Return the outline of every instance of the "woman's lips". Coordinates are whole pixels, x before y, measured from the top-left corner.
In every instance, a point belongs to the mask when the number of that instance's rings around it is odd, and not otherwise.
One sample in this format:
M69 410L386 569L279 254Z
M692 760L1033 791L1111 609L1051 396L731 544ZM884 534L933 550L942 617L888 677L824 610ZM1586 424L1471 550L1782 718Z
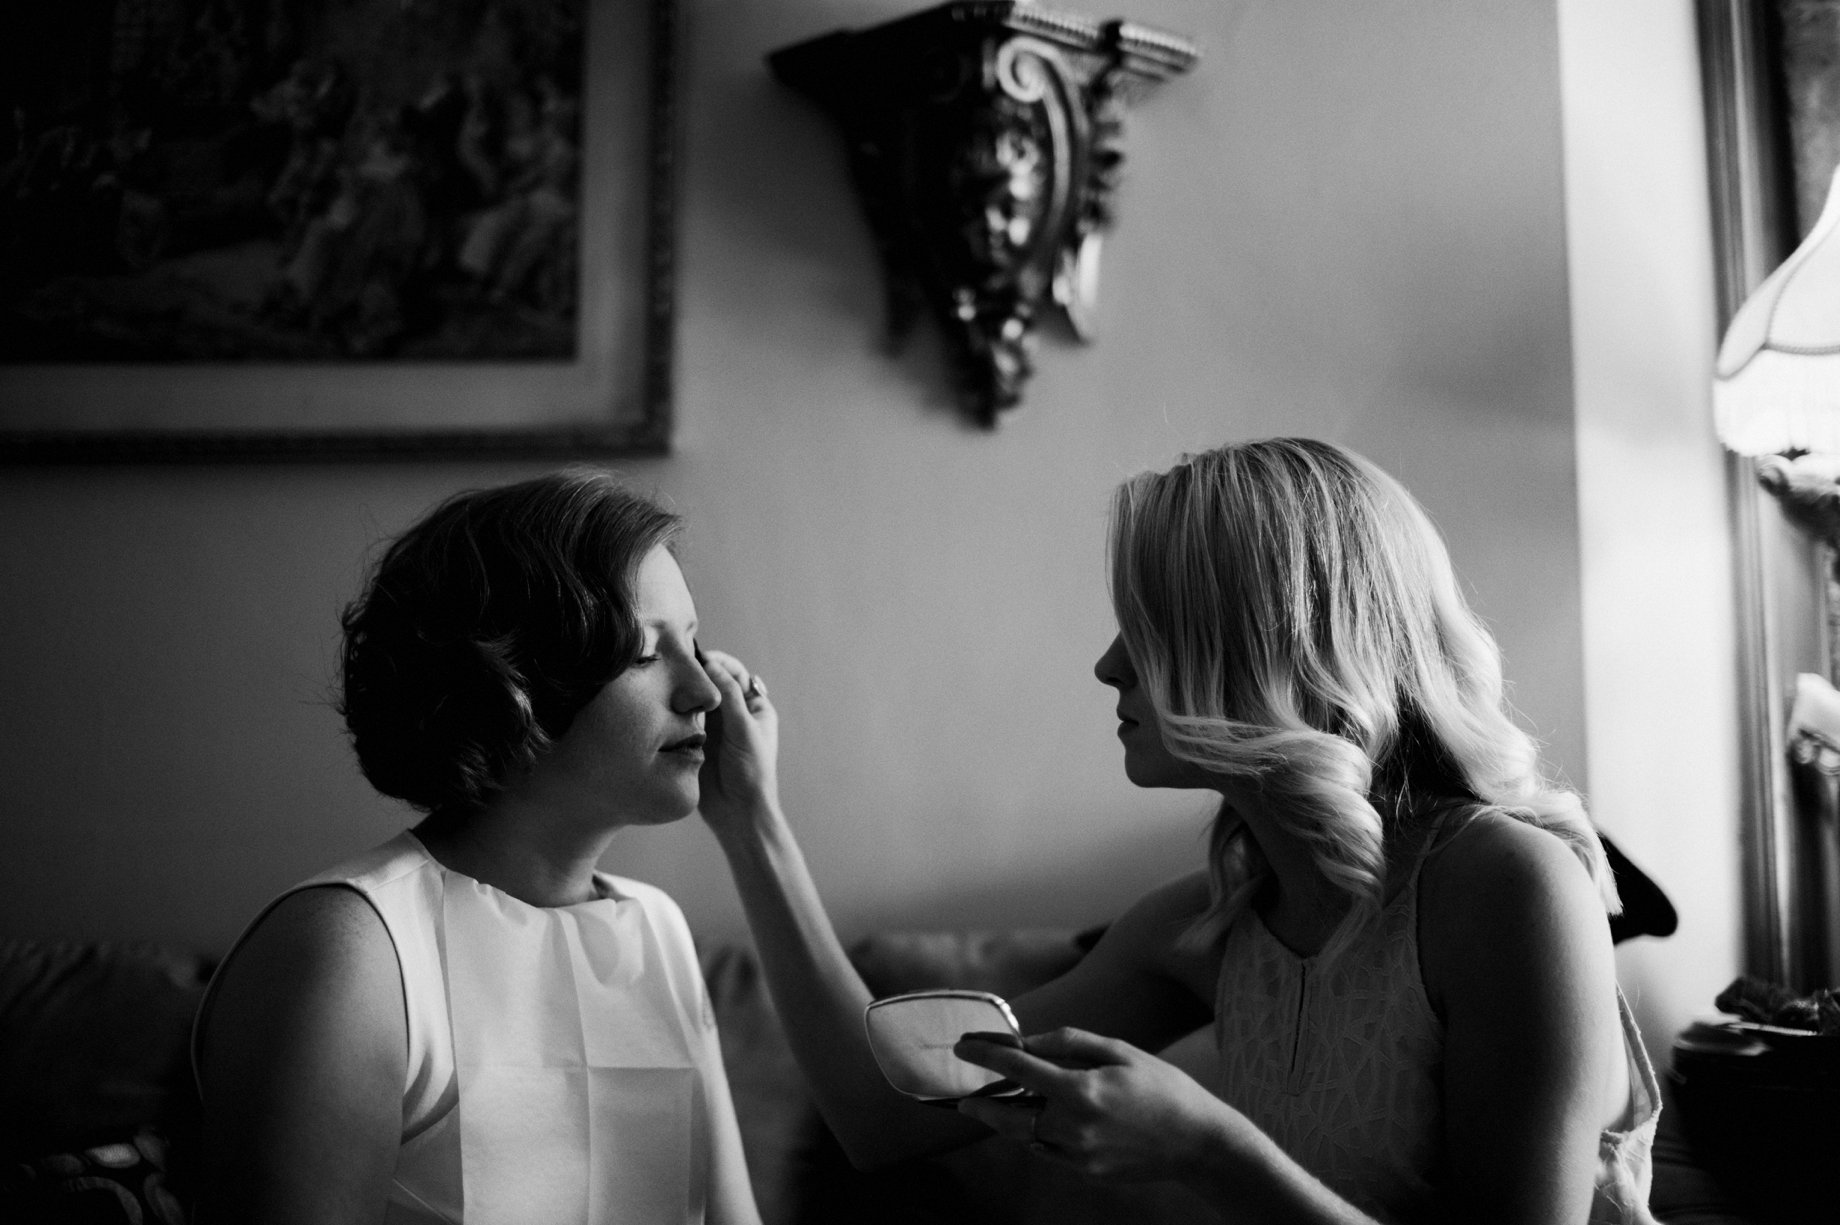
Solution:
M662 751L701 758L707 739L706 734L699 732L670 743L664 746Z

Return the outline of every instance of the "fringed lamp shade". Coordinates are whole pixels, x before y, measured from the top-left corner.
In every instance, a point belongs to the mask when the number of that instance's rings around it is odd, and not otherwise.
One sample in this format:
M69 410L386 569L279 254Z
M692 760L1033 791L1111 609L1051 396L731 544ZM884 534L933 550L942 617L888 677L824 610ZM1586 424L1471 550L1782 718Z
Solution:
M1820 218L1801 246L1748 297L1731 321L1718 354L1713 385L1713 403L1717 433L1726 447L1741 454L1759 455L1793 451L1840 453L1840 231L1840 175L1837 171Z

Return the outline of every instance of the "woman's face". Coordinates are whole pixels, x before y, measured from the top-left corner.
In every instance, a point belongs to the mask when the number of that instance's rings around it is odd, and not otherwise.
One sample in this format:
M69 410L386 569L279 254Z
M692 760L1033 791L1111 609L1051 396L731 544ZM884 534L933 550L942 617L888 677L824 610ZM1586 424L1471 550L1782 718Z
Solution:
M1125 772L1131 781L1140 787L1196 788L1217 789L1217 780L1199 766L1173 756L1166 747L1157 715L1120 635L1115 638L1095 664L1094 673L1101 682L1117 690L1116 712L1119 722L1117 734L1125 750Z
M704 758L704 716L720 703L719 693L696 657L696 611L682 573L672 554L661 545L644 557L635 577L635 611L642 637L639 659L611 680L579 713L542 766L556 783L570 789L570 802L618 825L667 823L694 812L699 800L698 773Z

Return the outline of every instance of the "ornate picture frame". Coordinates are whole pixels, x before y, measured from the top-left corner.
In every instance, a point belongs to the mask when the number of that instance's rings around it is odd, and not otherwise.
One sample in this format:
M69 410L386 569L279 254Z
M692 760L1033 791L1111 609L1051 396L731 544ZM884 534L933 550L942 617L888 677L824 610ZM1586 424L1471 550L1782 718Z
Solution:
M521 22L519 40L495 31L499 62L420 66L428 90L408 101L400 70L396 101L369 106L371 135L353 136L355 120L342 116L326 157L337 164L288 238L277 223L258 237L280 250L261 252L267 294L250 293L218 334L196 327L180 339L229 337L227 354L162 348L179 329L148 325L125 352L89 356L74 326L40 336L19 312L0 317L0 462L54 462L545 456L656 453L668 449L672 417L676 126L676 0L478 0L427 12L427 20L450 28L462 8L482 21ZM416 146L399 132L453 95L490 96L492 68L517 76L501 47L530 45L532 28L579 38L580 80L557 86L550 76L529 71L519 104L525 128L565 133L551 173L501 154L502 181L521 171L533 204L491 234L487 214L515 191L507 186L462 216L418 218L415 264L377 290L358 273L339 321L299 322L322 298L296 294L291 315L273 314L288 252L302 250L302 228L350 221L354 180L388 178L388 155L408 163ZM549 299L521 307L535 323L510 344L498 323L537 290L503 272L506 243L537 233L537 213L554 233L573 225L573 244L549 259ZM395 342L392 290L440 261L448 278L415 300L451 307L456 322L418 346ZM245 87L251 109L291 88L297 99L342 72L323 51L291 81ZM5 153L20 154L11 178L0 178L0 207L15 205L47 136L14 132ZM102 233L134 235L124 191L99 196L106 175L64 173L84 201L106 199L116 223ZM256 182L272 212L295 199L274 184L301 161L299 135L267 164L289 163ZM101 261L117 288L142 269L104 241ZM111 134L86 138L94 150L143 131L115 105ZM376 0L378 27L420 6ZM205 13L237 7L177 0L164 8ZM381 328L353 323L380 297ZM300 356L272 347L300 336L315 349ZM361 79L343 116L366 110ZM281 99L279 124L308 109ZM371 49L375 72L390 71L383 49ZM274 14L319 13L274 2ZM87 323L78 292L68 316ZM434 222L447 223L436 251Z

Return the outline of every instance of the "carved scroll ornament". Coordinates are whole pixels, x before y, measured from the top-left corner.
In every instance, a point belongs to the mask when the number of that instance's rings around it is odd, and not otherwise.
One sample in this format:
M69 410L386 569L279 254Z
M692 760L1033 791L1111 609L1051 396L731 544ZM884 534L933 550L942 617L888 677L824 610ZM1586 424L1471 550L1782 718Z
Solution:
M1031 368L1032 329L1045 300L1062 309L1076 336L1091 337L1101 232L1109 225L1121 161L1120 135L1123 107L1138 91L1189 69L1198 52L1183 38L1121 21L1098 23L1041 9L1026 0L961 0L865 30L837 32L779 50L768 58L775 75L822 105L845 130L852 173L885 266L889 338L901 342L929 308L947 336L962 404L981 424L993 426L1000 411L1016 406Z

